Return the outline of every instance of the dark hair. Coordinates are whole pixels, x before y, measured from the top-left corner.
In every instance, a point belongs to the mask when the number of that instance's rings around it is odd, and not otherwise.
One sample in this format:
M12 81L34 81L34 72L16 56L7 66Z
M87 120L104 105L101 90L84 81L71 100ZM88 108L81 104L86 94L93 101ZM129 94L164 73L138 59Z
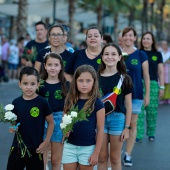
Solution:
M68 94L65 100L64 114L65 113L67 113L73 105L77 104L77 102L79 98L80 92L78 91L77 84L77 80L80 75L85 72L89 72L92 76L93 80L94 78L94 83L92 89L89 93L89 97L86 102L83 108L86 112L89 109L91 109L91 113L92 112L94 108L94 104L96 100L97 97L100 97L97 74L93 67L89 65L82 65L77 68L73 76L73 77L72 81L70 85L70 89Z
M125 83L129 88L132 87L132 83L131 79L127 74L126 67L124 62L124 58L122 56L119 62L118 60L117 67L118 73L124 75L125 77L124 81ZM103 56L105 49L110 46L115 48L117 51L119 56L122 55L121 49L120 48L117 44L113 43L109 43L107 44L103 47L103 48L101 52L101 57L102 55ZM106 66L102 59L102 57L101 58L101 65L100 63L98 74L99 74L98 76L103 73L106 68Z
M32 75L33 75L37 77L37 82L39 82L40 78L40 76L38 72L35 68L26 66L27 67L22 68L20 72L19 79L20 83L22 80L23 75L29 75L27 76Z
M44 64L42 66L42 79L45 80L48 78L48 74L44 66L49 58L54 58L59 60L61 65L61 69L58 75L58 79L59 79L61 83L62 95L65 96L66 96L66 95L68 91L67 85L66 84L66 80L64 76L64 66L61 56L59 54L51 52L51 53L45 55L44 62Z
M51 26L48 31L48 34L49 36L52 29L57 27L61 29L63 34L64 34L64 30L61 24L55 24Z
M38 25L43 25L46 30L46 24L44 22L40 21L35 23L35 27Z
M102 36L102 31L96 26L92 26L88 28L86 32L86 37L87 39L87 35L89 31L89 30L93 29L97 29L98 30L100 35L101 35L102 38L103 34Z
M70 30L68 26L64 24L61 24L62 28L63 26L64 32L67 32L67 36L69 36L69 32Z
M153 43L152 44L151 49L152 51L157 52L156 43L153 33L149 31L148 31L144 33L143 33L141 38L140 47L141 50L144 50L144 47L142 42L143 38L146 34L150 34L152 38Z
M108 43L109 43L113 42L112 37L110 35L106 34L103 35L103 40L104 40Z
M135 37L136 35L137 37L137 33L136 30L132 27L127 27L123 29L122 33L122 37L124 37L126 33L130 32L128 31L133 31Z
M126 74L126 66L125 66L123 57L121 57L120 61L118 61L117 65L117 69L120 74ZM121 49L120 48L117 44L113 43L110 43L106 44L103 48L101 52L101 57L102 55L103 56L105 49L106 48L110 46L114 47L114 49L115 47L117 51L119 56L122 55ZM106 66L102 59L102 57L101 58L101 63L99 67L99 73L103 73L104 69L105 71Z

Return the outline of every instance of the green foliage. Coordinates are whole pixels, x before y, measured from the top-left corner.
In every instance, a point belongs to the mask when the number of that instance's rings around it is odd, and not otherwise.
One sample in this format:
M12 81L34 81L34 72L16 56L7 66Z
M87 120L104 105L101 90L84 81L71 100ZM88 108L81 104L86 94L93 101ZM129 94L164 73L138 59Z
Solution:
M86 111L84 111L83 107L79 112L78 110L78 106L74 107L76 106L72 106L70 110L67 114L64 114L68 116L69 115L72 119L71 123L67 124L65 128L62 129L63 134L64 136L69 132L73 131L74 125L78 122L84 121L88 121L87 116L91 115L90 114L90 109ZM77 117L75 117L71 116L71 113L73 112L77 112ZM64 124L64 121L63 122Z
M7 123L5 119L4 120L5 113L5 109L3 107L2 102L0 105L0 122Z

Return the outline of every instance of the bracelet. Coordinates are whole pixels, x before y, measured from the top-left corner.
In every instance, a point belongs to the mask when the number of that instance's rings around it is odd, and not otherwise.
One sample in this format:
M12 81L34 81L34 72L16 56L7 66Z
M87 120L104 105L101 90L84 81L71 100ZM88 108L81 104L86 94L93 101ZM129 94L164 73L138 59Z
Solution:
M127 125L126 124L125 128L130 129L131 129L131 127Z
M160 89L164 90L165 88L165 86L159 86Z

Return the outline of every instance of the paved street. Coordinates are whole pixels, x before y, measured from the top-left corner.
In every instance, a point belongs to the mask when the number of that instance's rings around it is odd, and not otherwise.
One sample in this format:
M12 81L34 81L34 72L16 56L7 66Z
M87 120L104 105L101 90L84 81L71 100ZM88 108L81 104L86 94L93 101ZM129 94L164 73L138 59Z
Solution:
M158 121L157 125L156 140L153 142L149 142L146 136L144 138L142 143L135 144L134 152L133 152L132 156L134 165L130 168L127 168L123 167L123 170L170 170L170 116L170 105L161 105L159 108ZM0 170L5 170L9 151L12 142L13 136L13 135L8 132L8 124L4 124L0 123ZM18 97L21 93L21 92L17 84L18 83L9 83L3 84L5 83L1 84L0 85L0 102L4 105L11 103L14 98Z

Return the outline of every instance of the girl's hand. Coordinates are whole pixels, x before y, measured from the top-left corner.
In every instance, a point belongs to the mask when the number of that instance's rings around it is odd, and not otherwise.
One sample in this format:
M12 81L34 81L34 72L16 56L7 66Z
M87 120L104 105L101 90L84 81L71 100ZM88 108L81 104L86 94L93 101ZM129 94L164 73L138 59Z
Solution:
M71 132L69 130L65 136L65 138L68 138Z
M88 160L91 166L94 166L98 164L98 154L93 153Z
M160 89L159 92L159 98L162 98L164 95L164 89Z
M47 149L49 142L43 141L45 142L42 142L36 150L36 154L37 153L43 154L46 149Z
M147 107L148 106L150 101L150 97L149 96L145 96L144 99L144 106Z
M14 133L19 130L17 129L19 128L15 128L9 127L9 131L10 133Z
M129 129L125 128L122 133L120 137L120 141L122 142L129 138Z

